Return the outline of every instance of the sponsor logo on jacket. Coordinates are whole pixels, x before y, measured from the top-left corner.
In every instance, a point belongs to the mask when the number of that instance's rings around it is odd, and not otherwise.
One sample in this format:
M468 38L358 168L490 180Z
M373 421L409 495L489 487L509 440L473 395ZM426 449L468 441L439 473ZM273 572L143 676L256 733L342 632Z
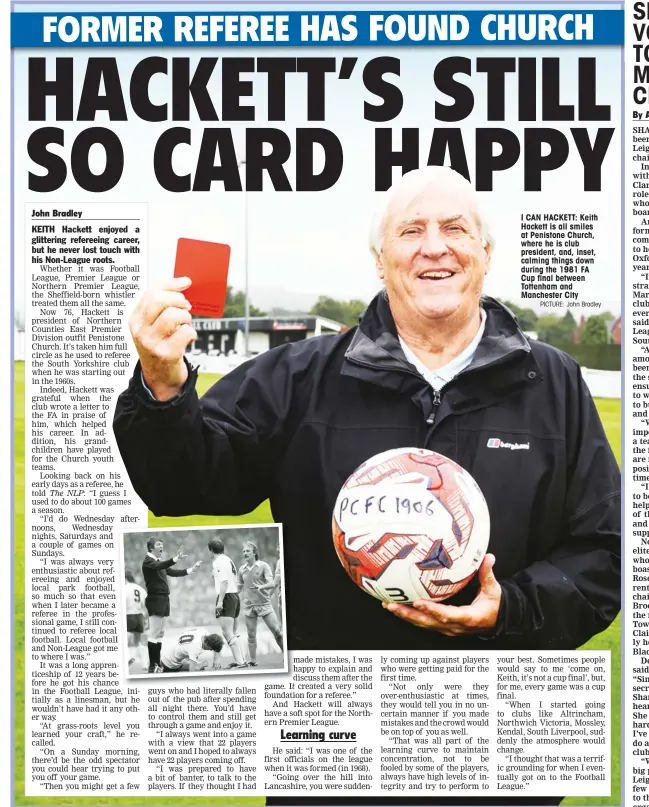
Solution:
M511 443L503 441L499 438L490 438L487 442L487 447L492 448L503 448L513 450L529 450L530 446L529 442L527 443Z

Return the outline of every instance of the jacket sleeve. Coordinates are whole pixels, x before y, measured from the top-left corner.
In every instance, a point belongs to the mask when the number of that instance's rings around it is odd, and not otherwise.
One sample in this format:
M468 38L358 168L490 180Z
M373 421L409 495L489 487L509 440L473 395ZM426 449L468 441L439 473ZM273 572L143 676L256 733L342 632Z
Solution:
M281 434L286 429L291 403L293 375L284 359L285 349L278 348L246 363L222 378L199 400L195 390L197 371L191 368L188 380L181 394L166 402L155 401L143 385L139 362L126 391L118 397L113 426L118 446L131 481L137 493L156 515L180 516L197 514L236 515L250 512L269 496L273 460Z
M145 560L143 565L152 570L156 570L169 569L175 562L173 557L163 560L155 560L147 557ZM171 571L167 571L168 574L172 573Z
M503 592L495 636L511 637L517 645L538 649L575 649L609 626L620 610L621 592L621 535L620 472L591 396L582 378L580 369L575 365L570 381L567 398L568 415L566 429L568 469L562 534L549 554L501 583Z
M189 573L187 569L182 569L178 570L178 569L169 568L167 571L167 576L172 577L180 577L185 576Z

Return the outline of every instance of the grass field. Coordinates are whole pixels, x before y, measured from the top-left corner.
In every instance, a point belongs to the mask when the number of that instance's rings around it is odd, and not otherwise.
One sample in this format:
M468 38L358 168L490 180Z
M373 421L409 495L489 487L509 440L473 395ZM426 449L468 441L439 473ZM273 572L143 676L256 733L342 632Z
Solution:
M284 666L283 652L279 651L270 631L262 620L259 619L257 637L257 661L259 670L268 671L273 670L281 672ZM163 654L166 647L174 644L181 633L189 629L198 628L205 628L217 633L213 623L205 625L187 625L180 627L166 627L163 642ZM227 671L228 665L234 661L231 651L226 642L222 651L216 659L222 671ZM129 676L139 676L147 673L148 663L148 658L144 667L136 662L129 667ZM250 683L249 672L241 675L241 682L230 679L225 683L229 686ZM239 675L239 671L227 672L228 676ZM184 680L191 685L192 679L180 678L181 683ZM132 649L129 648L129 655L133 655ZM212 683L219 685L218 679ZM156 680L152 680L152 684L156 685ZM242 633L245 637L245 626ZM224 673L219 673L222 677Z
M15 685L14 738L15 758L14 763L15 805L231 805L264 805L264 798L181 798L149 797L118 798L100 797L74 798L25 798L24 793L24 695L24 405L24 363L16 363L14 392L15 418L14 459L15 463L14 496L15 517L14 524L14 564L15 586L14 625L14 681ZM563 801L563 805L620 805L620 693L620 622L619 617L609 629L595 637L586 645L584 649L611 650L612 744L612 796L608 798L570 798ZM219 523L266 523L273 521L266 501L251 514L239 517L226 517L156 518L150 515L149 527L176 526L201 526ZM596 403L612 446L619 463L621 455L620 401L598 399ZM215 376L203 375L199 377L198 389L201 394L216 380Z
M14 380L14 471L14 589L15 593L14 610L14 805L80 805L128 805L134 807L145 805L201 805L205 807L212 805L265 805L265 798L219 797L196 797L190 798L157 796L149 797L138 796L121 798L92 796L76 798L62 797L25 797L24 776L25 721L24 648L24 583L25 575L24 552L24 517L25 513L24 486L24 363L16 361Z

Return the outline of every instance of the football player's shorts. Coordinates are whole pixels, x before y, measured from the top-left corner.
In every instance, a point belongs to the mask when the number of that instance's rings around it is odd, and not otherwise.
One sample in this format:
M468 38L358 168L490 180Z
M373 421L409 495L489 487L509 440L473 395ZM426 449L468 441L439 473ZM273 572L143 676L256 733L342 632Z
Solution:
M244 601L243 608L243 612L245 617L257 615L259 617L263 617L268 615L274 613L274 609L270 603L255 604Z
M148 596L145 601L145 605L150 616L164 617L168 617L170 613L170 601L168 596L153 595L155 596Z
M172 668L168 667L163 663L161 663L162 669L163 669L163 673L174 673L183 672L182 665L176 668Z
M224 596L221 611L221 616L236 618L239 616L240 610L240 599L238 593L226 593Z
M127 632L136 633L144 633L144 614L127 614L126 619L126 626Z

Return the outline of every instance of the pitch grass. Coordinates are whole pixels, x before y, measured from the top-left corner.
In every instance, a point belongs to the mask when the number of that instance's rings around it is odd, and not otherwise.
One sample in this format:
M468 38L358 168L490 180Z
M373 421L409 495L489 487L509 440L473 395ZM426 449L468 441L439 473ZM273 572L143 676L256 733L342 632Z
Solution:
M25 650L24 645L24 568L24 363L16 361L14 375L14 513L14 584L15 588L14 609L14 794L15 805L147 805L265 805L265 798L209 797L103 797L93 796L77 798L63 797L24 797L25 690L24 673ZM610 798L566 798L562 805L620 805L621 684L620 617L608 629L591 640L583 649L611 650L611 745L612 785ZM149 527L190 526L203 526L221 523L267 523L273 521L267 501L250 514L239 517L222 517L157 518L150 514ZM621 457L621 405L619 400L596 399L597 407L618 462ZM219 377L207 374L198 376L198 393L203 394Z
M137 807L159 805L215 805L265 805L265 797L256 798L231 796L187 797L142 796L120 797L92 796L80 797L25 797L25 769L24 760L25 738L25 644L24 606L25 602L24 523L25 508L24 481L24 362L15 362L14 367L14 530L14 777L14 805L130 805ZM142 740L141 747L145 755L146 744Z

